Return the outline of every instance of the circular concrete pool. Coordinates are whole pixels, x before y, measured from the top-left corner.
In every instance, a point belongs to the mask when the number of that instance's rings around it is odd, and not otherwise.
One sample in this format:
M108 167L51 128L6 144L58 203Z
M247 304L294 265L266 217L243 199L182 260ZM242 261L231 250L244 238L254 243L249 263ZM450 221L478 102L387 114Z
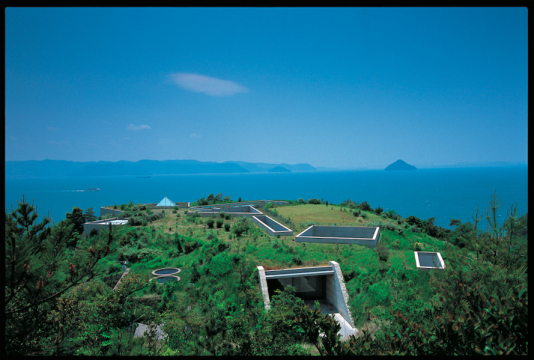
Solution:
M162 268L160 269L154 270L152 273L153 276L162 276L178 274L181 270L182 269L176 268Z
M156 280L158 284L163 284L169 282L175 282L180 281L180 277L173 275L162 275L164 276L160 276L152 278L149 282L153 281L151 280Z

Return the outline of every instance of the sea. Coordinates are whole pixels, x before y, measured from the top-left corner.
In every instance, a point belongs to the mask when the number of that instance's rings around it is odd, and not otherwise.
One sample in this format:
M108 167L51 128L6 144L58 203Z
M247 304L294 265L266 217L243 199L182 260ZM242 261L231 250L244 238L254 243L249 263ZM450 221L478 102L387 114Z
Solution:
M528 166L510 166L508 167L420 169L413 171L391 171L377 170L274 173L160 175L147 178L132 176L40 178L5 179L5 207L8 212L25 196L26 201L36 204L39 216L49 214L56 223L64 219L66 214L76 206L85 210L91 206L98 217L100 206L128 203L157 203L165 196L176 202L193 202L212 193L216 195L220 193L233 199L251 200L317 198L334 204L349 199L360 202L367 201L373 208L380 206L386 211L393 209L403 217L414 215L422 219L435 218L435 224L447 228L452 218L465 222L472 221L472 215L479 206L479 217L487 208L492 195L496 192L501 202L497 217L503 221L513 204L521 216L528 211ZM88 188L101 188L98 192L82 191Z

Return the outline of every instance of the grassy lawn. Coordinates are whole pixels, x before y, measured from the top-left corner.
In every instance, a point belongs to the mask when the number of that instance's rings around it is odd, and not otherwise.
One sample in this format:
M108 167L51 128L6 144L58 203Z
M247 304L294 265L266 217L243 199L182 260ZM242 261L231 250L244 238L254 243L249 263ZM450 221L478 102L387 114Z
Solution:
M334 205L325 206L324 204L319 205L309 204L304 205L286 206L275 208L281 216L289 219L296 224L305 223L310 221L314 221L318 224L332 224L348 226L364 226L371 221L376 220L380 220L386 223L392 221L391 219L384 219L373 212L364 211L367 215L366 220L360 217L356 218L347 208L343 208L344 211L340 211L342 207Z

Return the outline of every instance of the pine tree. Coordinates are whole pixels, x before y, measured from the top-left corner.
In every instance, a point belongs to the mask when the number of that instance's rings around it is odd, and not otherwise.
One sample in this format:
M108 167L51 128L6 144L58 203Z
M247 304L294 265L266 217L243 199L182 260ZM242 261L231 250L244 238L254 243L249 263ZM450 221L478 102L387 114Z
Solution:
M95 214L92 207L90 207L86 209L84 215L85 222L92 222L96 220L97 218L95 215Z

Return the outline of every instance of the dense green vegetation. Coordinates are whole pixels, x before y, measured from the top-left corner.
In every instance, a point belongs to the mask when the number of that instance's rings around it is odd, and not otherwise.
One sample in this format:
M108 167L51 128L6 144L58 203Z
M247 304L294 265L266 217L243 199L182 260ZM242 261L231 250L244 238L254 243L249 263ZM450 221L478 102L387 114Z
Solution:
M411 354L415 355L454 354L528 354L527 215L520 217L512 206L503 224L497 222L498 198L493 196L484 217L475 211L473 223L462 224L457 220L450 221L453 231L435 226L432 219L422 220L412 216L404 218L392 210L386 213L364 202L360 204L348 200L336 206L317 199L290 201L288 206L274 207L268 204L264 210L292 224L295 232L312 224L331 223L381 227L381 241L375 249L357 245L296 243L293 238L271 238L247 218L233 218L228 213L209 218L185 215L187 210L149 210L133 203L120 205L130 223L86 238L80 236L80 224L93 213L74 208L64 221L52 226L47 218L40 219L35 208L23 199L16 209L5 213L6 263L5 288L5 341L7 354L166 355L284 355ZM265 311L259 288L256 266L261 264L267 269L323 265L333 260L340 264L349 296L350 307L359 335L343 342L337 335L339 326L331 317L306 307L290 287L271 299L271 310ZM423 272L416 269L414 250L439 251L448 266L444 271ZM149 282L153 270L164 267L182 268L179 282L159 284L155 281ZM150 326L144 337L134 338L132 332L138 322ZM120 261L127 261L130 270L114 292L114 287L122 273ZM157 325L167 334L162 340L157 337ZM489 224L489 231L481 231L482 218ZM208 199L217 203L219 195Z

